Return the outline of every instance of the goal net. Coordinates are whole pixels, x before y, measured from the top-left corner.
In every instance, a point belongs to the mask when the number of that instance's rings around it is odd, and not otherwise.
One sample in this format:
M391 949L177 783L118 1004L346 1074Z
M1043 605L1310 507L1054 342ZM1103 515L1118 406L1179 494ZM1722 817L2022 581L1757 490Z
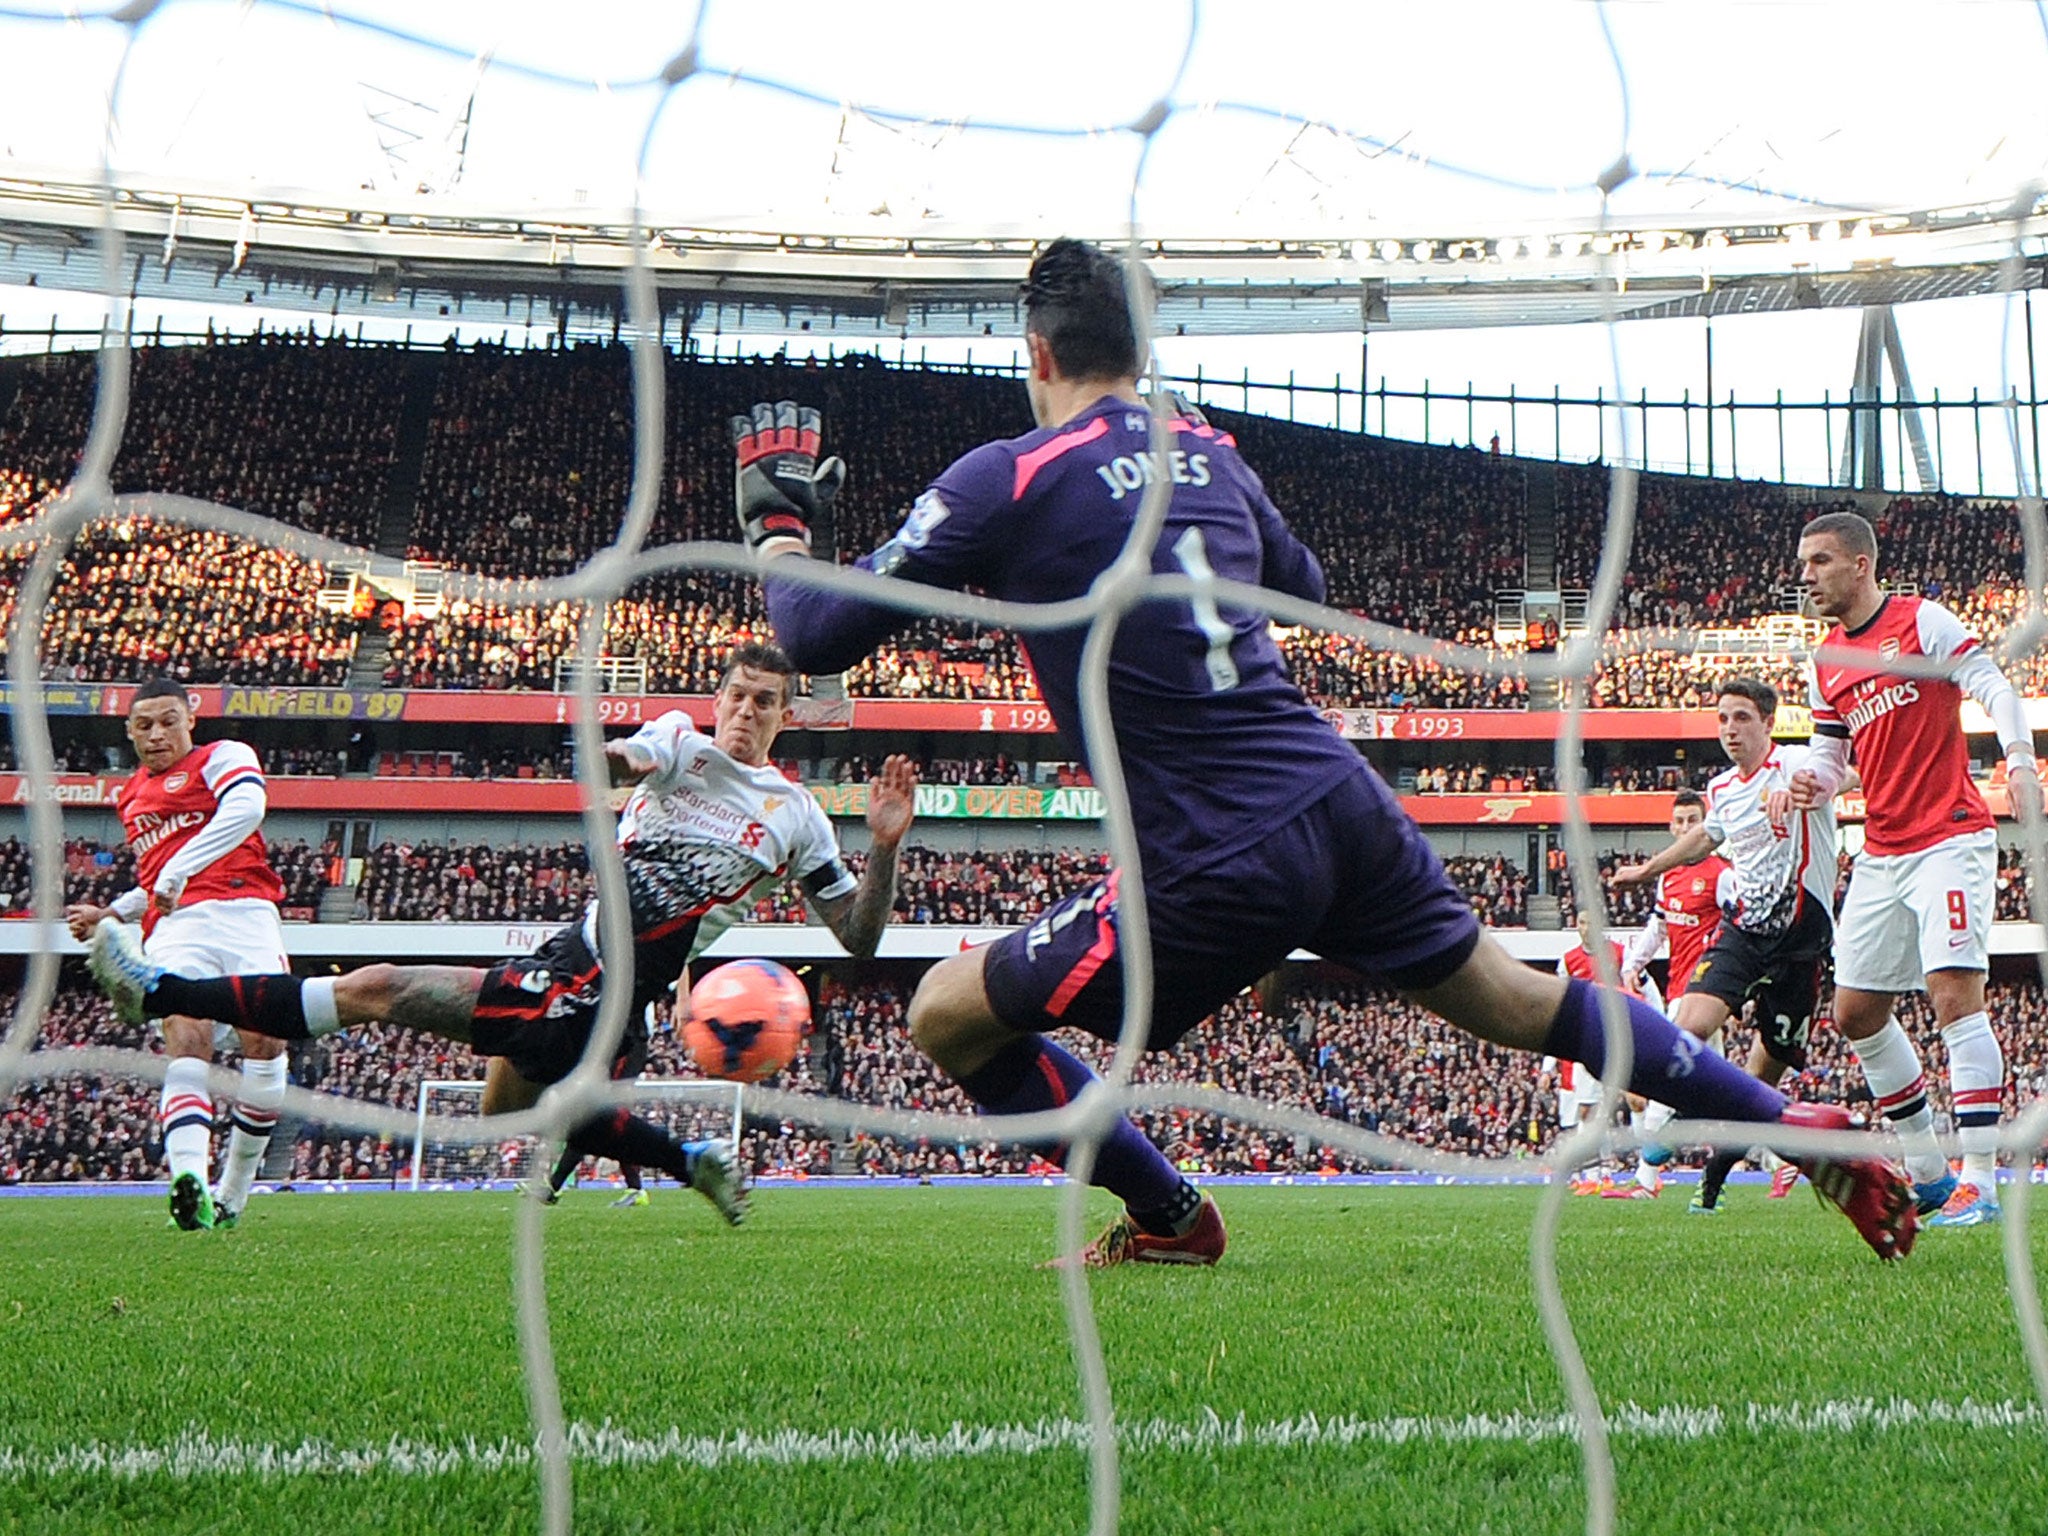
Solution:
M415 1191L488 1186L547 1176L562 1143L526 1134L478 1141L461 1122L482 1116L482 1079L428 1080L421 1083L407 1188ZM635 1081L629 1104L633 1112L681 1141L727 1138L738 1144L743 1126L743 1085L711 1079L641 1077Z
M1469 620L1424 624L1437 596L1383 606L1364 583L1353 586L1350 612L1220 581L1202 559L1155 563L1172 476L1135 468L1127 557L1071 604L1006 603L891 578L879 598L921 616L1026 634L1088 625L1081 708L1109 846L1122 877L1121 958L1127 992L1121 1039L1103 1083L1015 1132L1069 1147L1074 1178L1059 1198L1059 1244L1068 1253L1081 1247L1085 1185L1114 1113L1196 1109L1347 1152L1446 1173L1499 1171L1271 1099L1184 1083L1133 1081L1133 1065L1147 1035L1154 975L1141 860L1108 698L1117 626L1147 599L1189 604L1214 624L1219 604L1247 609L1325 638L1331 665L1366 670L1396 660L1429 677L1459 675L1487 685L1484 696L1555 710L1556 852L1597 932L1606 922L1599 847L1587 815L1587 703L1630 703L1617 661L1634 673L1728 652L1725 644L1700 652L1693 608L1663 614L1654 599L1699 549L1698 537L1658 496L1680 499L1664 489L1639 508L1638 473L1655 460L1645 399L1639 416L1616 323L1628 315L1677 321L1754 308L1845 307L1841 284L1851 268L1885 269L1895 235L1908 255L1943 237L1948 215L1904 213L1918 182L1901 172L1880 205L1831 155L1879 125L1843 134L1828 124L1817 148L1779 189L1760 185L1758 165L1780 166L1779 149L1745 128L1716 162L1694 165L1699 143L1647 123L1669 73L1645 74L1659 52L1631 36L1663 7L1619 7L1619 38L1598 6L1577 12L1577 30L1557 23L1569 8L1498 8L1483 27L1445 29L1435 8L1355 8L1370 32L1347 42L1333 33L1345 8L1332 6L1312 27L1246 9L1098 7L1087 18L1088 47L1074 48L1071 26L1019 29L997 46L947 14L945 26L879 28L859 8L840 7L848 26L886 35L889 74L862 76L848 33L841 48L819 37L832 8L816 8L803 31L682 25L628 62L608 55L596 90L613 124L632 130L587 138L532 109L524 119L575 145L585 163L564 183L561 208L584 203L592 186L637 199L642 185L694 210L753 206L764 189L803 185L799 156L771 139L776 126L865 97L865 117L893 132L896 125L942 122L946 145L998 138L1015 157L997 161L976 182L976 198L936 208L915 173L891 177L888 186L835 183L835 206L788 215L788 233L656 227L636 201L591 266L614 265L625 274L613 335L631 343L632 406L613 422L630 428L633 464L588 490L592 511L617 536L604 546L488 577L454 557L443 592L449 600L536 612L561 604L583 614L576 663L561 673L575 698L553 716L574 725L600 911L622 926L627 888L602 807L609 789L601 769L600 661L607 611L631 583L667 573L757 573L740 546L704 541L658 545L678 524L657 518L666 486L690 485L701 495L724 496L720 422L695 422L689 403L666 399L665 350L681 293L694 293L693 344L715 343L725 274L741 248L764 243L776 272L761 290L778 303L819 228L891 209L914 234L886 247L948 272L969 245L997 244L959 230L1005 231L1004 248L1029 249L1059 233L1116 237L1130 258L1139 354L1166 368L1153 356L1153 292L1140 273L1143 261L1196 252L1214 265L1214 288L1178 294L1255 326L1325 282L1354 301L1361 348L1468 284L1502 315L1520 310L1515 274L1542 271L1554 314L1601 322L1612 375L1594 395L1599 467L1530 474L1526 608L1497 647ZM69 213L105 273L106 317L89 437L52 461L64 488L25 517L0 521L0 614L11 604L7 701L30 843L32 895L27 904L51 935L32 955L0 1055L0 1096L20 1085L110 1072L162 1078L163 1058L110 1046L38 1051L56 999L66 860L49 718L53 707L101 711L44 686L46 677L86 676L53 650L66 636L42 618L95 558L91 530L105 524L152 523L342 568L364 559L369 530L343 529L336 539L257 514L257 486L229 481L189 484L157 464L147 417L132 407L133 292L198 237L206 217L231 255L212 276L215 286L258 277L267 289L266 230L291 213L288 198L208 196L195 207L190 187L152 212L143 178L126 169L166 147L149 142L149 95L136 82L162 68L144 52L125 79L118 68L107 81L104 139L123 163L92 178L104 191L97 224ZM1936 188L1949 202L1917 201L1911 207L1991 210L1949 249L1975 254L1924 291L2005 297L2005 321L1992 338L1989 370L1998 380L2016 495L2000 513L1995 535L2015 571L2005 652L2011 661L2039 651L2048 545L2037 489L2039 423L2023 420L2015 366L2032 370L2032 330L2018 331L2019 295L2039 283L2044 214L2038 164L1987 158L1983 146L2009 143L2002 124L1988 123L1963 182L1944 176ZM597 1073L501 1128L480 1116L482 1083L431 1080L411 1112L367 1098L292 1094L289 1103L326 1123L414 1142L411 1187L494 1183L534 1172L603 1086ZM1613 1530L1618 1506L1606 1416L1568 1311L1557 1239L1564 1173L1598 1152L1641 1139L1610 1130L1608 1113L1525 1164L1552 1175L1533 1221L1531 1282L1583 1459L1585 1528ZM571 1440L549 1347L540 1219L521 1201L514 1258L518 1322L539 1466L539 1528L554 1536L572 1529ZM1090 1530L1097 1536L1117 1530L1122 1481L1110 1376L1090 1299L1089 1279L1077 1265L1058 1280L1085 1410ZM850 1134L861 1130L910 1137L988 1139L988 1121L938 1110L885 1109L758 1088L747 1102L756 1111ZM644 1114L685 1135L740 1131L741 1089L721 1082L640 1079L633 1103ZM328 282L391 288L415 247L393 243L391 259L364 254L385 229L432 223L429 205L379 204L352 212ZM2030 1376L2048 1406L2048 1333L2031 1269L2025 1183L2017 1185L2009 1218L2009 1293ZM1876 461L1883 360L1893 357L1894 394L1907 385L1888 335L1873 324L1859 347L1853 429L1827 455ZM1858 31L1821 7L1810 54L1768 28L1698 26L1683 48L1686 64L1719 33L1734 34L1752 51L1743 72L1763 78L1770 62L1795 67ZM267 75L293 93L327 49L312 43L283 69L231 68L235 137L292 147L275 131L251 135L247 123L282 125L297 115L282 96L269 111L248 104ZM477 58L496 80L592 86L581 37L523 50L494 47ZM1500 530L1488 527L1456 551L1363 550L1364 538L1324 549L1332 566L1356 566L1369 575L1375 560L1443 566L1492 559ZM540 219L463 226L462 238L488 252L542 249L577 262L574 233ZM101 14L49 7L52 23L120 48L121 69L157 5L127 5ZM1232 202L1267 215L1254 238L1213 241L1162 216ZM873 308L873 342L907 338L921 298L865 277L860 305ZM366 34L432 49L385 17L362 19L343 7L286 6L350 36ZM1376 733L1382 719L1394 738L1415 695L1379 689L1373 707L1330 711ZM101 79L24 60L13 84L61 81L69 106L94 97ZM1032 98L1051 75L1106 94L1088 101L1055 102L1043 115L1012 88L1027 81ZM1538 33L1556 33L1570 46L1542 57L1500 47L1509 16L1525 10L1532 48ZM1685 211L1717 188L1754 189L1708 227L1675 229ZM2022 58L2038 72L2040 40L2011 38L1970 61L1973 77ZM616 976L588 1058L597 1065L611 1050L628 1015ZM859 584L827 562L782 561L785 580L852 591ZM2029 1153L2048 1137L2048 1100L2008 1127L2002 1145ZM1420 481L1402 490L1406 523L1441 520L1449 498ZM2048 882L2039 815L2026 816L2026 860L2036 894ZM968 335L1015 328L1015 308L1006 299L967 316ZM1479 109L1515 86L1535 91L1514 121L1483 122ZM1735 246L1753 238L1784 246L1769 273L1742 267ZM1488 428L1467 391L1461 446L1483 463ZM1055 225L1039 194L1057 185L1094 189ZM1164 408L1147 424L1154 465L1177 459ZM1619 1003L1608 1010L1609 1062L1627 1059L1631 1039ZM1893 115L1915 140L1935 141L1943 114ZM1885 670L1918 678L1944 671L1924 658L1891 656ZM1419 135L1406 118L1441 102L1454 119ZM1489 204L1476 212L1446 202L1445 187L1481 188ZM866 130L849 119L834 164L864 163L851 137ZM1341 473L1315 466L1340 501L1363 505ZM914 419L873 445L895 454L922 424ZM409 166L395 184L426 191L436 176ZM1360 617L1367 608L1422 624L1429 633ZM1316 189L1287 207L1266 206L1287 185ZM1552 121L1583 120L1569 144L1549 137ZM712 140L753 146L747 155L703 155ZM1944 27L1902 49L1880 28L1887 49L1917 56ZM1868 1140L1840 1132L1827 1146L1843 1157ZM1516 393L1500 423L1515 458ZM451 123L441 139L469 143L468 122ZM1593 61L1590 73L1568 75L1569 51ZM1903 270L1895 295L1902 302L1921 292ZM624 927L604 939L607 954L630 946ZM1856 68L1834 71L1880 101ZM1627 1071L1606 1072L1608 1109ZM509 506L481 503L478 517L511 517ZM1172 354L1180 339L1162 325L1160 350ZM1387 390L1378 392L1381 433L1388 431ZM1714 380L1711 336L1704 360L1710 398ZM1783 569L1782 527L1768 566ZM956 88L934 104L933 80ZM121 462L117 453L147 453L148 463ZM1975 93L1994 103L2003 93L1985 84ZM1941 448L1940 416L1933 423L1934 458Z

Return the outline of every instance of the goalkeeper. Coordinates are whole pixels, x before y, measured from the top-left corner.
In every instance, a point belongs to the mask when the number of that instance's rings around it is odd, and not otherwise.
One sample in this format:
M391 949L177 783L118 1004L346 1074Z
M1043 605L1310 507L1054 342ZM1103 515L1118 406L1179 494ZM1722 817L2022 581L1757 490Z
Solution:
M613 1075L632 1075L645 1056L644 1014L682 974L692 954L763 886L792 873L840 943L857 959L872 956L893 907L899 845L913 818L916 774L907 757L890 757L870 790L867 818L873 849L858 883L842 862L833 829L818 804L769 762L774 739L791 720L792 664L775 646L746 645L733 652L713 704L714 733L707 737L673 711L605 747L618 773L636 783L618 824L633 931L632 995ZM93 933L89 968L125 1020L173 1012L284 1039L314 1038L357 1023L384 1022L463 1041L489 1059L482 1103L486 1115L530 1108L546 1086L567 1077L586 1053L605 981L596 901L579 922L561 929L533 953L489 968L371 965L338 977L309 978L272 974L201 980L170 974L145 958L124 925L104 921ZM702 1192L736 1225L745 1214L745 1182L729 1141L682 1143L621 1107L598 1113L571 1131L570 1150L662 1170Z
M1380 981L1488 1041L1608 1070L1599 994L1590 983L1536 973L1487 936L1425 839L1369 765L1318 717L1291 681L1263 614L1223 606L1198 588L1192 598L1138 603L1122 617L1108 663L1113 742L1087 739L1078 702L1086 625L1023 637L1040 689L1069 749L1098 770L1113 749L1128 784L1147 897L1156 989L1146 1045L1161 1051L1301 946ZM1149 569L1202 581L1218 576L1321 602L1324 576L1224 434L1183 409L1167 422L1166 451L1155 453L1122 263L1082 242L1057 240L1035 259L1023 291L1030 405L1039 430L970 451L916 500L899 532L859 563L877 574L1037 603L1083 598L1121 554L1147 487L1167 482L1170 501ZM1094 1075L1046 1033L1069 1026L1115 1041L1122 1017L1119 870L1096 888L1055 904L1026 929L940 962L925 974L910 1006L913 1038L987 1114L1053 1110L1088 1089ZM796 664L816 674L844 669L911 618L904 611L785 579L845 476L837 459L818 464L822 421L788 402L734 421L742 534L762 559L769 615ZM1126 1119L1100 1145L1092 1177L1124 1200L1126 1211L1083 1256L1086 1263L1215 1263L1226 1246L1221 1216ZM1701 1047L1644 1002L1622 998L1634 1052L1628 1088L1698 1118L1843 1128L1848 1115L1834 1106L1797 1105ZM1909 1189L1872 1149L1864 1158L1804 1161L1880 1257L1904 1255L1916 1235Z

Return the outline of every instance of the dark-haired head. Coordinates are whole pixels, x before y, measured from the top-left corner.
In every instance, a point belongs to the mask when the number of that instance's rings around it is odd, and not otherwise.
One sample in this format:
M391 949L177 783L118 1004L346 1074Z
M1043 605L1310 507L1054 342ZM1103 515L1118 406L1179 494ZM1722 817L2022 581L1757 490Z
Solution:
M1701 795L1689 787L1681 787L1674 794L1669 820L1669 828L1673 837L1680 837L1705 819L1705 802Z
M193 711L184 685L161 677L138 685L131 700L127 721L127 734L142 764L153 772L160 772L193 750Z
M798 670L792 659L781 646L766 642L748 642L735 648L729 656L720 677L721 688L741 670L778 675L783 678L783 702L787 703L793 694L795 676Z
M156 678L144 682L136 688L130 702L130 712L138 704L157 699L174 699L182 703L189 703L187 689L183 684L167 678Z
M1083 241L1063 237L1050 243L1033 261L1021 292L1027 338L1040 338L1053 366L1064 381L1111 384L1135 381L1141 370L1137 333L1132 321L1124 264L1119 258ZM1034 347L1034 374L1039 355Z
M713 705L714 737L721 748L741 763L759 765L766 762L776 736L789 723L795 665L786 651L774 644L754 642L738 646L728 658Z
M1717 689L1717 698L1733 697L1746 700L1753 706L1758 717L1768 726L1773 722L1779 701L1776 690L1762 679L1749 676L1734 676L1724 680Z

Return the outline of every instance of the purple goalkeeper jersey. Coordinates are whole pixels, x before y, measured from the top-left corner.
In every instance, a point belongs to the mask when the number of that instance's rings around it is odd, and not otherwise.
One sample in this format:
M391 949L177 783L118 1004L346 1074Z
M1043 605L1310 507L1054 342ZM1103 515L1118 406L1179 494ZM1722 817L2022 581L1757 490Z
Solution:
M953 463L914 504L897 535L857 563L867 569L943 588L977 588L1006 601L1047 602L1081 597L1122 550L1149 479L1170 478L1174 489L1152 563L1155 572L1214 575L1321 602L1326 584L1317 558L1293 535L1226 433L1188 421L1175 421L1163 460L1150 453L1148 410L1107 396L1067 424L976 448ZM1238 852L1300 813L1347 775L1370 774L1364 760L1312 708L1292 681L1263 614L1180 597L1143 603L1125 614L1116 634L1109 676L1111 711L1149 884ZM904 612L775 578L772 564L763 584L777 636L802 670L843 671L912 618ZM1053 720L1076 756L1094 762L1080 719L1079 676L1086 626L1019 635Z

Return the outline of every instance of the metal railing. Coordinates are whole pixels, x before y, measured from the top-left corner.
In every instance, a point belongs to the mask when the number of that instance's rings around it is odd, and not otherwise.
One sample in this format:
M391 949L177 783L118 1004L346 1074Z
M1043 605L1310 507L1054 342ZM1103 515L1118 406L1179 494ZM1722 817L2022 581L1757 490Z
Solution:
M598 692L614 695L640 695L647 693L648 681L647 663L643 658L600 656L594 662ZM580 657L567 656L556 659L555 667L555 692L563 694L574 692L581 680L583 664Z

